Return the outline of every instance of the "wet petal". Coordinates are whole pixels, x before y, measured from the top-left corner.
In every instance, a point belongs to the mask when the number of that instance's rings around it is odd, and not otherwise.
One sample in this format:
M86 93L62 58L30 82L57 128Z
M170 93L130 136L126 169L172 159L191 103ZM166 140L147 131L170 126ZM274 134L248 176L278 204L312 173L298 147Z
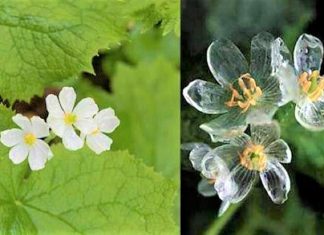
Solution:
M243 147L250 143L251 143L251 139L250 136L244 133L243 134L233 138L233 139L230 140L230 144L233 145Z
M248 64L244 56L241 52L231 41L224 39L218 39L213 42L209 47L207 53L207 60L209 68L216 80L223 86L225 86L231 83L241 76L249 71Z
M73 113L77 115L79 119L80 118L92 118L98 111L99 110L97 105L93 99L91 98L84 98L78 103L73 111Z
M269 159L270 158L275 159L283 163L289 163L291 162L292 154L290 149L288 145L284 140L280 139L273 142L265 149L265 153Z
M19 164L25 160L26 159L29 152L28 147L24 144L22 143L15 146L11 149L9 153L9 157L12 161L15 164Z
M250 191L253 185L257 175L256 171L251 171L244 167L240 165L237 165L231 172L227 179L224 182L223 188L222 186L223 191L218 189L218 191L219 195L222 200L230 201L232 203L236 203L244 199Z
M308 72L316 70L320 70L323 56L323 46L321 41L317 38L311 35L307 34L302 34L299 38L295 46L294 53L294 61L295 67L299 74L303 72Z
M297 121L304 127L310 130L315 131L319 131L324 130L324 101L320 100L316 102L312 102L306 98L305 99L301 99L296 105L295 110L295 116Z
M66 148L70 150L75 150L79 149L83 147L83 141L76 133L72 126L69 126L65 128L64 133L62 139L63 143L65 147Z
M101 153L104 151L110 150L110 147L112 143L112 139L105 135L101 133L98 133L94 135L88 135L86 139L86 142L89 148L95 152L96 154L100 154Z
M270 75L266 80L265 79L261 88L263 93L262 94L261 98L258 100L258 104L263 107L264 106L279 106L283 101L283 94L280 89L280 81L277 76Z
M246 117L246 113L241 113L241 111L237 109L233 109L235 110L231 110L227 113L223 114L215 119L209 122L200 125L200 128L205 131L209 134L213 142L223 141L227 141L236 136L241 135L242 135L247 127L247 125L245 121Z
M287 200L287 196L290 190L290 180L288 175L286 171L282 165L276 161L267 161L267 166L264 172L260 173L260 176L263 184L268 194L274 203L278 204L282 204L283 203Z
M94 120L90 118L86 118L84 119L80 119L74 124L77 129L81 131L81 132L85 134L89 134L97 129L97 126Z
M280 128L277 122L276 121L272 121L274 122L257 125L251 125L251 136L253 143L262 145L265 147L266 147L272 143L280 138Z
M219 178L221 178L228 175L229 174L229 170L225 160L227 156L225 156L224 149L218 149L222 147L222 146L208 152L203 158L201 164L201 172L206 178L211 179L216 179L218 182ZM221 153L223 153L223 155L217 155Z
M251 108L251 109L248 113L246 119L247 123L260 124L267 123L271 123L274 115L278 108L278 106L264 104L260 103L260 105L256 108Z
M218 217L222 216L224 214L231 204L230 202L226 201L222 201L221 205L218 212Z
M110 133L114 131L116 127L118 127L120 123L120 121L115 115L115 113L113 109L109 108L101 110L99 113L97 113L94 118L94 119L97 124L99 129L101 132Z
M47 119L47 122L49 126L52 130L57 136L62 137L66 126L63 118L61 117L57 117L50 115L49 115Z
M297 76L294 67L291 54L290 54L289 50L281 38L277 38L273 43L272 48L272 62L273 76L279 79L280 86L280 90L282 94L282 99L279 104L280 106L285 104L292 100L296 100L298 96L299 86L298 88Z
M44 120L37 116L33 116L31 119L32 129L33 133L35 134L37 138L43 138L48 136L49 134L49 127L47 123Z
M211 114L218 114L226 112L227 110L225 103L227 101L230 99L230 95L225 89L220 86L213 83L198 79L191 82L188 86L183 89L183 95L187 102L198 110L204 113Z
M203 157L212 149L206 144L202 143L189 143L181 145L182 150L186 150L190 151L189 155L189 159L191 162L194 169L198 171L201 171L202 169L201 165Z
M74 88L70 87L65 87L60 91L59 96L59 100L61 105L63 109L66 113L71 113L73 109L76 99L76 94L74 90Z
M274 40L274 38L271 34L264 32L258 34L254 36L251 42L251 61L250 70L252 77L254 77L259 84L263 84L268 78L272 72L271 56L272 48L272 44Z
M211 197L216 195L216 191L214 187L213 183L212 183L206 179L204 177L198 184L198 192L205 197Z
M2 144L3 144L8 147L11 147L20 143L23 141L23 132L21 129L16 128L7 130L1 132L1 140Z
M13 122L15 122L19 127L25 131L31 131L31 123L29 119L29 118L26 117L20 114L16 114L16 115L12 117Z
M56 117L61 117L61 119L64 115L64 113L62 109L62 108L59 103L58 97L52 94L51 94L46 97L46 106L47 110L49 113L49 115Z

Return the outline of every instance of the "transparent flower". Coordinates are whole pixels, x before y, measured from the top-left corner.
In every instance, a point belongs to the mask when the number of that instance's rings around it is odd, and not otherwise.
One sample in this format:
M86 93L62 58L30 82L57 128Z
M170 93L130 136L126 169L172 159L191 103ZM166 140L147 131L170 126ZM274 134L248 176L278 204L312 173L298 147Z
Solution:
M277 74L281 83L281 89L287 99L287 101L292 100L296 103L295 112L296 120L304 127L310 130L324 130L324 77L319 75L322 62L323 52L323 46L321 41L317 38L311 35L303 34L299 38L295 46L294 53L294 64L288 49L280 38L276 39L273 48L274 55L272 56L273 64L277 64L276 69L278 72Z
M14 164L18 164L22 162L27 158L31 170L39 170L45 167L46 161L50 159L53 155L48 145L45 141L41 140L49 135L49 128L45 121L39 117L35 116L30 119L20 114L16 114L12 119L21 129L17 128L6 130L1 132L1 142L6 146L11 148L9 153L9 157Z
M183 144L182 149L186 150L190 150L189 156L189 160L190 160L194 169L202 173L202 180L198 184L197 188L199 193L206 197L216 196L219 185L223 185L222 181L226 179L230 172L225 163L222 159L212 154L213 150L207 145L202 143L191 143L189 144ZM226 211L230 204L228 201L222 201L219 211L219 217Z
M72 87L64 87L59 93L58 97L51 94L46 97L46 103L47 109L49 113L47 120L47 122L54 133L58 136L62 138L63 143L66 148L71 150L75 150L79 149L83 147L83 141L81 137L76 133L75 128L81 132L87 134L94 130L96 127L93 117L98 111L98 107L92 98L84 98L74 107L76 99L76 93Z
M201 112L209 114L220 114L217 118L207 123L202 124L200 128L209 133L213 141L225 141L244 132L249 123L261 123L270 122L278 106L282 104L282 95L279 88L280 84L278 79L274 74L274 68L272 64L271 55L273 50L272 46L274 39L272 35L268 33L260 33L253 38L251 44L251 63L249 67L245 58L238 48L231 41L224 39L219 39L213 42L209 47L207 53L207 62L212 73L218 84L197 79L192 82L183 90L183 94L187 102Z
M280 138L280 130L277 123L273 122L269 124L257 125L251 125L251 136L244 134L234 138L227 144L215 148L210 154L217 158L221 158L226 164L231 171L216 189L219 196L223 201L227 201L231 203L236 203L245 198L251 189L258 175L260 176L262 183L268 194L274 203L280 204L286 201L290 188L290 180L288 174L280 163L290 163L292 155L289 146Z
M94 120L96 126L95 127L92 131L87 134L82 133L83 137L85 140L88 147L93 150L96 154L100 154L104 151L109 150L113 140L103 133L112 133L115 129L120 123L119 119L115 116L115 113L113 109L109 108L106 109L102 110L98 113L95 115Z

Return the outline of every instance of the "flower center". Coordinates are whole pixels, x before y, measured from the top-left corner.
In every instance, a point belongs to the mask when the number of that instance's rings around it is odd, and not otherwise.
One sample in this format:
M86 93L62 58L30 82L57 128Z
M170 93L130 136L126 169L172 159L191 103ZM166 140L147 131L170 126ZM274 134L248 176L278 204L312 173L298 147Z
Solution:
M266 165L267 158L264 152L264 147L261 145L248 145L244 150L242 154L240 154L240 164L250 170L256 170L261 172L265 169Z
M249 73L245 73L247 74L244 74L238 78L238 83L240 92L231 85L230 90L231 88L232 94L231 99L224 103L229 107L235 107L237 106L241 108L243 113L247 111L250 107L250 106L254 106L256 105L256 101L262 96L262 91L261 89L256 83Z
M64 120L65 124L70 125L74 124L76 122L77 118L77 116L75 114L71 113L66 113L64 117Z
M97 127L95 130L91 132L91 135L95 135L99 133L100 131Z
M312 102L316 101L322 96L324 87L324 77L320 75L318 70L315 70L310 73L304 72L299 76L298 81L300 86L302 90L308 97Z
M32 145L34 144L36 140L36 136L35 135L31 133L28 133L24 135L24 142L28 145Z

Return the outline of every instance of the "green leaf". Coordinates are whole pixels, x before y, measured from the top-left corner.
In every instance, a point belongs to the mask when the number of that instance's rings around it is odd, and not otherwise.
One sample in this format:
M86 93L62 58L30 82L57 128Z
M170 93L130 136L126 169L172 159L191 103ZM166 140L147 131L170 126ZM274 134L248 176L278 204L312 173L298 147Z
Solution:
M0 45L0 60L1 64L0 73L0 80L1 96L11 101L18 99L27 100L35 94L41 95L44 88L55 82L59 82L79 74L84 70L91 71L91 58L97 53L98 49L112 46L127 38L127 28L136 13L152 5L154 1L150 0L138 1L140 0L121 1L117 0L97 1L84 0L78 1L53 0L49 1L29 0L24 1L14 0L0 3L0 34L2 38Z
M48 162L46 168L38 172L33 172L29 175L27 164L13 165L5 155L0 162L0 220L1 234L116 234L176 234L177 230L172 215L172 207L176 188L171 182L165 179L124 151L110 152L97 156L89 150L85 149L75 152L67 151L61 144L53 147L54 158Z

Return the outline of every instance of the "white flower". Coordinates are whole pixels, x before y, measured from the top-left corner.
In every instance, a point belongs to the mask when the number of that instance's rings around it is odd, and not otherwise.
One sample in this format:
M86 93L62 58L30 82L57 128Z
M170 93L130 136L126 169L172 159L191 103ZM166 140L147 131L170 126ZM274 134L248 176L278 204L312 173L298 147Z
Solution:
M89 134L86 134L82 133L82 134L85 139L87 146L97 154L103 153L102 152L110 149L110 144L111 146L113 140L103 133L112 133L115 129L120 123L119 119L115 116L114 110L110 108L109 108L102 110L98 113L95 116L93 120L94 120L96 126L93 129Z
M83 141L81 137L77 134L74 128L78 129L81 132L87 134L94 130L96 126L93 120L93 116L98 112L98 107L92 98L84 98L74 107L76 99L76 93L72 87L64 87L60 92L58 97L51 94L46 97L46 104L49 115L47 121L50 127L54 133L58 136L62 138L63 143L66 148L71 150L75 150L79 149L83 147Z
M15 128L7 130L1 132L1 142L6 146L11 148L9 153L9 157L14 164L18 164L24 161L28 156L28 160L31 170L39 170L45 167L46 161L50 159L53 155L48 144L40 139L49 136L49 128L45 121L39 117L35 116L30 119L20 114L16 114L12 119L21 129Z

